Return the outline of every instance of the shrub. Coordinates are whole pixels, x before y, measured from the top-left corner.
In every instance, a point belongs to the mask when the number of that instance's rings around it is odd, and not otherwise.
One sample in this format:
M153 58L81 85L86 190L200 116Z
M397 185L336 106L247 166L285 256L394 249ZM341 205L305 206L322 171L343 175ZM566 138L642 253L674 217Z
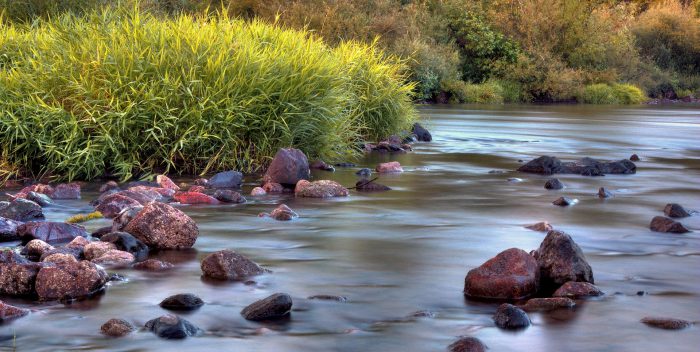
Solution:
M28 172L52 174L61 178L92 178L108 171L125 179L154 170L195 173L234 168L244 171L252 171L265 165L280 147L298 147L310 156L333 160L352 154L357 140L383 137L409 127L415 115L408 93L412 87L403 83L403 64L385 56L375 47L349 42L333 50L307 32L290 30L256 21L246 22L221 16L199 18L183 15L160 19L134 10L91 12L85 18L65 15L32 25L3 24L0 29L0 57L4 58L0 72L0 142L3 147L3 162L24 167Z
M473 84L462 81L445 81L442 88L450 97L450 102L455 103L493 104L502 104L504 100L502 95L503 91L502 87L495 81L489 81L479 84Z
M640 89L632 85L626 84L615 84L611 85L600 83L586 86L582 94L582 101L589 104L641 104L644 100L644 94Z

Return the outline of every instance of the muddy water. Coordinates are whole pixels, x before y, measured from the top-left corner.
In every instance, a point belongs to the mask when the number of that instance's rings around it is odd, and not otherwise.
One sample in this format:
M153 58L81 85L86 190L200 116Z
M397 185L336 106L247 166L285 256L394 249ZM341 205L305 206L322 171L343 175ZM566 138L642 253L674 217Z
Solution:
M342 200L307 200L280 196L252 199L245 205L181 207L199 224L200 236L192 252L161 252L158 256L177 264L177 269L165 275L118 269L129 281L112 283L103 295L68 306L2 298L11 303L35 309L29 316L0 326L0 347L23 351L90 350L159 351L440 351L461 335L477 336L494 351L698 351L700 327L675 332L653 329L638 322L643 316L656 315L700 321L700 214L682 221L695 232L682 235L653 233L647 229L651 217L661 214L665 203L676 202L700 211L700 110L696 108L625 108L511 106L488 108L466 107L421 108L436 140L416 146L413 154L372 156L358 162L358 167L373 167L378 161L399 160L407 172L396 176L382 176L380 181L395 189L388 193L356 194ZM584 251L594 271L595 280L606 296L580 303L575 309L530 315L534 325L523 331L505 332L495 327L490 319L497 305L466 301L462 294L465 273L506 248L536 249L545 234L526 230L522 226L544 220L571 234ZM148 332L139 332L121 340L101 337L98 327L109 318L120 317L139 324L165 313L157 304L170 294L194 292L208 303L198 311L183 316L207 331L206 336L173 342L158 339ZM560 176L567 188L549 192L542 187L547 177L517 173L520 162L544 154L570 159L588 156L604 159L622 159L633 153L641 155L637 175L596 177ZM274 272L257 278L254 285L239 283L211 284L200 279L199 262L204 255L225 248L237 249ZM296 305L289 321L272 325L245 321L238 313L245 305L276 292L291 293ZM64 207L48 211L49 220L62 220L72 214L90 211L87 201L97 195L92 184L81 201L61 202ZM283 201L301 214L301 219L286 223L256 217ZM313 177L334 179L349 186L355 183L354 169L339 169L334 173L317 172ZM347 296L348 303L305 300L316 293ZM563 209L550 203L562 195L580 200L577 205ZM601 185L615 193L612 199L600 200L594 195ZM436 313L434 318L406 318L419 309ZM99 221L87 224L91 230L107 224ZM257 181L250 179L244 190L249 191Z

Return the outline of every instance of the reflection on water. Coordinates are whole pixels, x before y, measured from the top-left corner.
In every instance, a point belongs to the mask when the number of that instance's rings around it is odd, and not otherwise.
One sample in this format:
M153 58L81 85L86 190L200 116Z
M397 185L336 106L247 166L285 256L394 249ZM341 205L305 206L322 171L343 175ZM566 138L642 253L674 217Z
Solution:
M670 201L700 211L700 111L696 108L606 108L575 106L510 106L489 108L468 106L421 108L436 141L417 145L413 153L401 155L373 155L357 163L359 168L390 160L399 160L407 172L379 179L394 189L390 193L354 194L346 200L318 200L271 196L239 205L181 207L199 224L200 236L194 250L161 252L154 256L177 264L175 270L165 273L118 270L128 281L111 283L102 296L67 306L54 303L38 305L23 300L4 298L11 303L35 308L29 316L0 326L0 346L5 349L44 351L76 349L89 350L170 351L174 350L301 351L441 351L459 335L476 335L494 351L696 351L700 343L698 327L672 332L648 328L638 320L650 314L700 321L700 215L682 220L694 232L683 235L653 233L648 230L649 221ZM571 234L583 249L594 270L596 283L608 295L579 304L574 310L532 314L533 326L514 333L496 329L491 320L496 305L464 300L462 290L465 273L506 248L536 249L545 234L526 230L522 226L544 220ZM157 304L168 295L186 292L196 293L208 303L199 310L184 316L207 331L206 336L176 342L160 340L144 331L119 340L101 337L98 326L115 316L140 324L165 313ZM637 175L610 175L603 177L559 176L566 188L557 192L543 189L546 177L513 172L522 162L544 154L570 159L588 156L604 159L624 159L633 153L641 155ZM240 251L273 271L248 283L213 284L200 278L199 262L205 255L225 247ZM296 303L290 321L272 325L247 322L238 313L245 305L276 292L291 293ZM50 221L91 210L87 201L96 195L97 185L90 185L83 201L66 201L47 215ZM255 216L283 201L301 215L301 219L286 223ZM314 178L332 178L348 186L354 185L356 169L339 168L335 173L315 172ZM574 207L561 208L550 204L561 195L580 200ZM305 299L320 294L347 296L347 303ZM595 194L602 185L615 196L601 201ZM434 318L409 316L420 309L436 313ZM105 220L88 224L91 230L108 224ZM258 182L250 178L246 192ZM516 176L522 182L507 182Z

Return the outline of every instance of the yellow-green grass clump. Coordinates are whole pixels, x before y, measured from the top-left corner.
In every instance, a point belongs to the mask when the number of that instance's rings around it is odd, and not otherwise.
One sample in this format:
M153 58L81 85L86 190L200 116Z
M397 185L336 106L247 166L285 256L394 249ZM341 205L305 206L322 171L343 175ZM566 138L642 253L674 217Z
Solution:
M583 91L582 96L583 103L594 104L639 104L645 101L645 95L638 87L628 84L608 84L600 83L586 86Z
M85 222L90 220L103 218L103 214L98 211L97 211L85 214L79 214L72 216L65 221L68 223L80 223Z
M404 62L385 55L374 46L351 42L332 48L307 32L287 29L258 21L245 22L220 15L201 17L185 15L163 18L141 13L137 10L112 9L91 12L83 16L67 14L26 24L0 23L0 139L3 161L37 175L48 174L67 179L91 179L107 171L125 179L155 171L197 173L226 169L253 171L264 166L280 147L297 147L312 157L335 160L353 156L357 141L381 139L408 128L417 115L411 101L412 85L405 83Z

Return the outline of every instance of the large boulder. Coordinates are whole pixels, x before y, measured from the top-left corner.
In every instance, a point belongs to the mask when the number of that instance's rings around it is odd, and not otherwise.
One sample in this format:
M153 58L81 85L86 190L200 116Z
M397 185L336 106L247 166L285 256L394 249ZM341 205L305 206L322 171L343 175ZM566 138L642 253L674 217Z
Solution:
M18 227L23 223L21 222L10 219L5 218L0 216L0 242L19 240L19 236L17 232Z
M316 198L344 197L349 195L349 190L338 183L330 180L322 180L310 182L306 180L300 180L295 187L295 196L299 197Z
M106 272L89 261L82 261L78 262L57 264L50 267L46 266L40 269L36 277L36 291L40 299L45 300L54 300L68 298L76 298L88 296L102 289L104 285L108 280L108 276Z
M679 222L672 219L661 216L655 216L652 220L650 224L650 228L652 231L666 233L686 233L690 231L686 228Z
M431 133L420 124L418 123L414 123L412 130L413 133L418 141L428 142L432 141L432 137Z
M234 171L226 171L218 173L211 177L208 181L208 186L212 188L240 188L243 178L242 172Z
M202 330L188 321L175 315L168 314L146 322L145 327L147 330L152 332L159 337L166 339L183 339L190 336L197 336L202 334Z
M9 202L0 202L0 217L18 221L29 221L43 219L44 217L41 206L38 204L29 200L21 198L17 198Z
M292 148L283 148L278 151L273 159L264 176L264 183L278 183L292 187L297 184L300 180L308 180L310 176L309 164L306 155L300 150Z
M19 226L18 229L18 234L24 243L27 243L32 240L37 239L41 240L50 244L58 243L69 242L78 237L87 237L89 234L84 227L79 225L59 222L38 222L32 221Z
M152 248L163 249L168 249L189 248L193 246L198 236L198 228L195 222L183 212L167 204L156 202L152 202L143 207L124 227L124 231L130 233L136 238Z
M548 232L535 254L540 271L540 277L542 285L550 290L554 290L569 281L594 283L592 270L579 246L573 240L569 235L561 231L553 230Z
M525 251L515 248L511 248L500 253L480 266L469 271L465 279L464 294L468 297L486 299L521 299L526 298L536 293L538 289L540 271L536 260Z
M220 280L243 280L249 277L265 273L267 270L261 267L256 263L246 257L231 250L222 250L208 255L203 260L201 264L201 268L205 277Z
M284 318L288 316L291 310L293 304L291 296L285 293L276 293L268 297L257 301L247 306L241 311L241 315L247 320L258 321L272 320Z
M114 218L118 215L124 210L130 208L140 206L142 205L142 203L128 196L121 192L108 195L101 199L101 200L96 208L104 217L109 218Z

